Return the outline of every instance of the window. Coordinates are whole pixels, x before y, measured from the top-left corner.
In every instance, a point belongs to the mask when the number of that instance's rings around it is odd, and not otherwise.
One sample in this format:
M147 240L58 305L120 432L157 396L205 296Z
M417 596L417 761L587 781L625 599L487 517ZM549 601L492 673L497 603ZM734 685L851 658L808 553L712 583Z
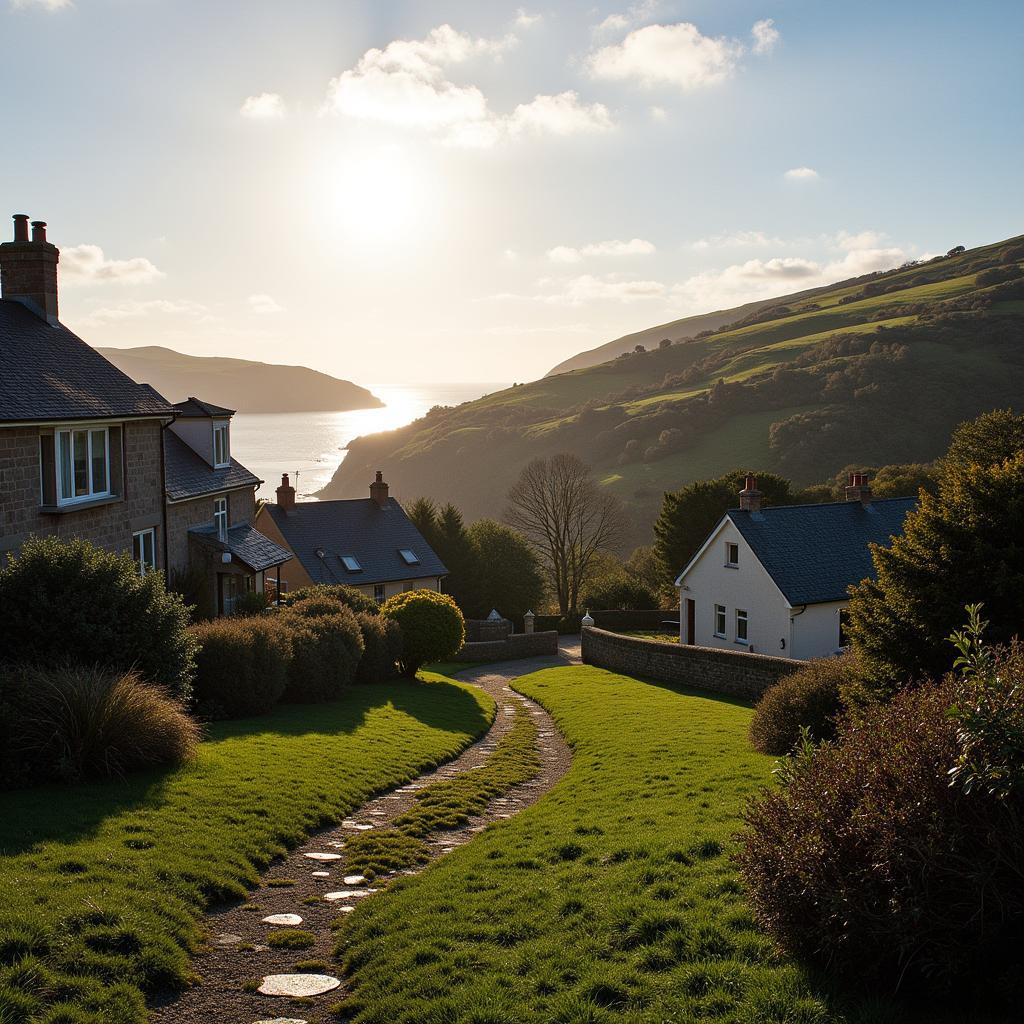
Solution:
M133 533L133 558L141 576L156 568L155 551L155 528Z
M735 626L736 642L742 643L746 643L748 639L748 618L746 610L737 609L735 615Z
M383 603L386 597L385 588L385 584L376 584L374 587L374 600L378 603Z
M726 542L726 566L730 567L734 567L738 566L739 550L738 544L733 542Z
M420 564L420 560L413 550L406 548L404 549L399 549L399 554L407 565L415 565Z
M348 555L341 555L339 557L347 571L354 573L362 571L362 567L358 560L354 556Z
M724 638L726 634L726 610L725 606L715 604L714 609L715 618L714 631L715 636Z
M226 542L227 538L228 524L228 509L226 496L214 499L214 521L218 539L222 542Z
M226 423L214 425L213 431L214 443L214 464L216 468L227 467L230 463L229 440L229 425Z
M110 495L109 464L109 439L107 427L99 428L63 430L57 432L57 460L58 504L66 504Z

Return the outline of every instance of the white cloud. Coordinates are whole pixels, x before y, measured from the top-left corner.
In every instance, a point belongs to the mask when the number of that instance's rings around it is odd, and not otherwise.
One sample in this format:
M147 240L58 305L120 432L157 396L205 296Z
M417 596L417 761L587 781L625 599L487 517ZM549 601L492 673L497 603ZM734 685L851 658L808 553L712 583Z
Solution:
M101 247L84 243L84 245L62 248L60 262L61 284L68 285L102 282L112 282L133 284L148 283L166 276L149 260L142 257L120 260L106 258Z
M816 170L807 166L800 166L786 171L783 176L787 180L800 182L817 180L820 176Z
M666 290L663 283L651 280L624 280L611 276L582 275L563 283L558 291L542 296L542 301L549 304L561 305L580 306L596 301L609 301L623 303L630 303L663 297ZM551 281L541 280L540 285L549 285Z
M284 307L280 305L268 294L261 293L250 295L247 300L251 312L259 315L274 314L279 313L284 311Z
M655 105L649 108L649 113L652 120L660 122L665 122L668 118L668 111L662 106Z
M69 8L73 6L72 0L10 0L11 7L15 10L27 9L35 7L44 9L53 12L60 10Z
M542 22L544 17L540 14L532 13L527 12L524 8L519 8L516 13L513 23L516 28L527 29Z
M746 48L739 41L722 37L714 38L702 35L694 24L683 22L671 25L649 25L629 33L621 43L601 48L590 56L588 63L591 74L597 78L616 80L635 80L645 86L671 85L687 91L711 85L730 78Z
M92 311L80 321L81 326L96 327L131 320L157 316L186 317L202 323L209 323L215 320L203 304L187 300L172 300L158 299L146 301L128 301L115 306L102 307Z
M507 120L506 127L509 134L514 136L526 132L541 134L563 135L600 133L612 130L615 126L607 107L600 103L582 104L576 91L569 90L556 95L537 95L531 103L518 105Z
M284 100L278 93L263 93L247 97L240 109L240 114L245 117L253 119L278 119L284 117L286 113L286 106Z
M763 55L771 53L780 39L780 34L771 18L760 20L753 25L751 31L754 41L752 49L754 54Z
M507 248L503 252L503 257L506 261L513 262L518 261L518 253L515 249Z
M886 238L886 233L872 230L865 230L854 234L841 230L835 237L835 244L838 248L848 251L877 249Z
M575 247L561 245L548 250L546 254L549 261L556 263L577 263L587 256L616 256L647 255L656 252L654 243L638 238L634 238L628 241L611 240Z
M647 22L655 16L661 6L661 0L640 0L628 8L625 13L615 13L608 16L593 29L596 35L606 35L625 30Z
M769 236L761 231L746 230L705 237L692 243L691 248L698 251L713 248L759 248L778 247L786 244L782 239Z

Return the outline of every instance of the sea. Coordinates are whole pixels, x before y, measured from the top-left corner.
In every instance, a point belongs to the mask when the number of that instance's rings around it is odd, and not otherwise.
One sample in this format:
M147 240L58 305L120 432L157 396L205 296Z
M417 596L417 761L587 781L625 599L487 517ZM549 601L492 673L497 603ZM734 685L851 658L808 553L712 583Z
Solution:
M422 416L434 405L457 405L509 387L510 383L444 383L405 387L364 385L385 404L380 408L334 412L259 413L237 413L232 420L231 441L232 455L264 481L256 496L273 500L282 473L289 472L300 499L312 500L316 492L327 484L346 455L348 445L355 437L396 429Z

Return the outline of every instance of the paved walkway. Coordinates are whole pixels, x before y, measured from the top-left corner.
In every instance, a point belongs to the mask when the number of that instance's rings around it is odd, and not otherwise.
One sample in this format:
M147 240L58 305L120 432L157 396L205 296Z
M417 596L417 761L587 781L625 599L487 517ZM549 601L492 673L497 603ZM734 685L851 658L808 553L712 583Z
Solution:
M535 719L542 767L536 776L492 801L487 810L457 830L444 830L425 837L433 860L470 840L490 822L512 816L545 794L568 770L572 754L547 713L537 704L510 689L514 678L544 668L579 662L579 638L563 638L558 656L489 664L460 674L459 679L481 687L497 701L497 712L490 730L456 759L368 802L337 826L317 834L269 867L247 904L216 909L207 918L211 948L197 957L194 966L203 983L181 994L158 999L150 1010L151 1020L163 1024L245 1024L282 1020L298 1024L317 1024L331 1020L327 1010L343 996L344 988L335 987L303 1004L245 989L268 975L294 973L296 961L323 961L324 987L338 977L332 955L335 938L329 926L342 913L352 911L358 900L384 888L392 876L379 876L369 885L351 880L345 885L344 839L361 830L383 827L415 805L415 791L483 765L514 720L516 703L526 706ZM263 921L266 916L293 914L302 919L298 927L317 935L315 946L301 950L273 949L266 945L266 935L276 927ZM328 902L323 895L341 891L349 895ZM295 880L294 886L275 886L275 880ZM418 874L420 868L402 873Z

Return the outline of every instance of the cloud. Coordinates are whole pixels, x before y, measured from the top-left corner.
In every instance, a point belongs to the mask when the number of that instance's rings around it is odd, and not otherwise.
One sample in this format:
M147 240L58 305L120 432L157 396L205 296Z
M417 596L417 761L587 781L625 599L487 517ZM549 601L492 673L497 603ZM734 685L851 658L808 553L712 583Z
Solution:
M608 16L593 29L596 35L606 35L625 30L647 22L655 16L661 6L660 0L641 0L629 7L625 13L616 13Z
M62 249L60 261L61 284L69 285L103 282L112 282L132 284L149 283L165 276L150 260L140 257L122 260L107 259L100 246L84 244Z
M760 20L753 25L751 31L754 40L752 52L758 55L766 55L773 51L780 38L780 34L776 27L772 18Z
M571 90L555 95L537 95L531 103L518 105L505 123L506 131L513 136L526 132L538 134L567 135L600 133L612 130L615 126L607 107L600 103L587 104L580 102L577 92Z
M73 6L72 0L10 0L11 7L15 10L19 10L33 8L40 8L52 12L67 9Z
M260 315L274 314L284 312L284 308L275 301L270 295L261 293L250 295L247 300L251 312Z
M787 180L791 181L802 182L818 180L820 176L816 170L807 166L800 166L786 171L783 176Z
M516 13L513 23L516 28L527 29L542 22L544 17L540 14L530 13L523 8L519 8Z
M500 293L487 296L488 301L515 301L577 307L597 302L614 302L626 304L664 297L667 290L664 284L658 281L626 279L612 274L601 276L586 274L571 278L543 278L537 281L538 291L532 294Z
M208 309L201 304L190 300L174 300L158 299L146 301L128 301L115 306L102 307L92 311L79 322L82 326L95 327L131 320L157 316L186 317L202 323L209 323L217 319L210 315Z
M287 112L285 102L279 94L265 92L260 94L247 97L240 109L240 114L245 117L258 120L277 119L284 117Z
M698 251L713 248L759 248L778 247L786 244L781 238L767 236L763 231L747 230L705 237L692 243L691 248Z
M656 252L654 243L638 238L634 238L628 241L612 240L589 244L581 247L557 246L548 250L546 254L549 261L557 263L579 263L586 256L616 256L647 255Z
M877 249L886 238L886 233L872 230L867 230L854 234L841 230L835 237L835 243L838 248L848 251Z

